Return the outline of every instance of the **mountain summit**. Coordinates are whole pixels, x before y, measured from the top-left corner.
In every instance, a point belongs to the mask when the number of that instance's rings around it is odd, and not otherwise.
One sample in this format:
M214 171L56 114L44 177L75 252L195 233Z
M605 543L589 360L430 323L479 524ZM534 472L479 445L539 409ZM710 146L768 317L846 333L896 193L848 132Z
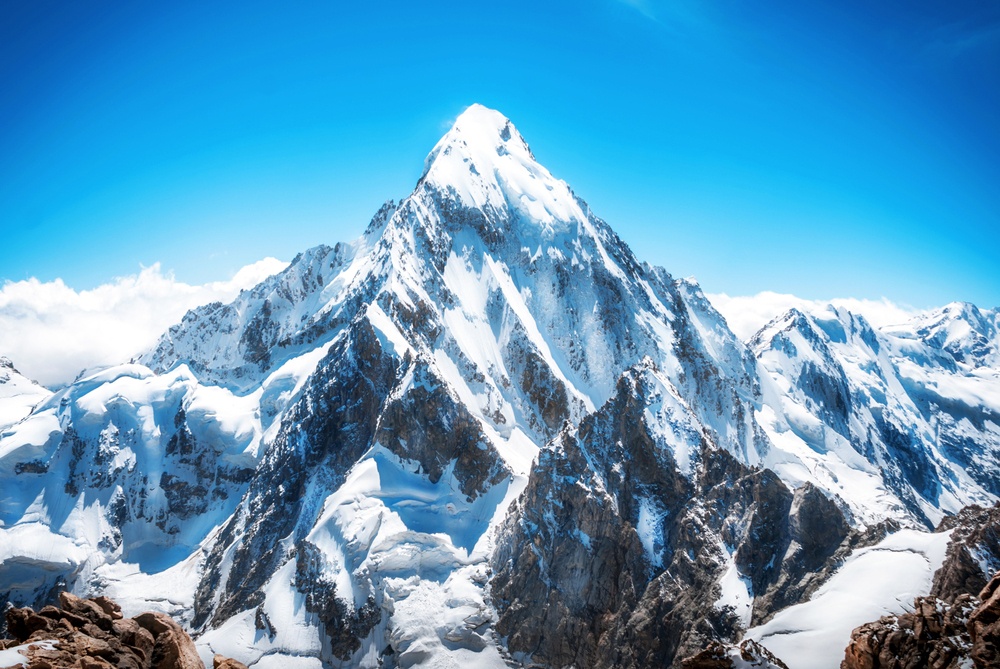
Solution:
M425 159L425 169L420 181L428 180L446 186L461 182L461 172L468 172L475 176L503 171L500 166L505 163L509 165L529 165L531 169L544 170L535 160L526 142L510 121L501 113L475 103L462 113ZM462 169L450 174L445 170L462 163Z
M929 325L911 335L880 333L849 313L789 314L769 324L746 346L735 337L695 283L644 263L570 188L540 165L512 123L498 112L473 104L433 149L413 193L383 206L357 241L305 250L286 269L233 300L193 309L138 360L91 375L48 397L0 436L0 589L17 605L46 603L56 588L115 597L127 612L155 608L180 618L195 633L203 656L222 653L257 667L511 666L645 667L675 665L713 639L733 640L809 597L855 549L876 543L893 527L925 528L968 503L995 501L1000 465L992 357L976 354L975 368ZM906 535L928 566L942 544Z
M556 179L536 161L527 143L508 119L498 112L479 105L473 105L460 115L451 129L439 142L428 156L421 181L467 206L505 219L515 213L548 227L563 228L571 222L586 222L587 215L565 182Z

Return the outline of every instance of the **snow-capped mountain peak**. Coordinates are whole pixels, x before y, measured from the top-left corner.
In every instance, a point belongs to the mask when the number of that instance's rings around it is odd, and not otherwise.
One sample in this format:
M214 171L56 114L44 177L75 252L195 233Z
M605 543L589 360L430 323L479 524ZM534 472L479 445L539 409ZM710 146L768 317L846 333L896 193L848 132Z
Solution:
M508 220L507 211L517 212L543 225L561 229L571 222L585 222L588 217L582 205L565 182L552 176L548 170L537 162L527 143L511 122L501 113L475 103L464 111L427 157L421 183L458 201L466 207L482 209L491 219Z
M957 361L973 368L987 366L994 367L1000 364L1000 310L982 310L969 302L952 302L940 308L919 316L909 323L891 328L891 332L897 336L909 339L917 338L935 349L943 350Z
M989 363L991 314L969 305L953 304L899 327L876 331L864 317L830 305L804 313L793 308L769 323L751 339L750 346L759 361L766 390L773 381L784 397L764 401L784 413L784 424L763 421L783 460L772 465L779 471L797 448L814 481L841 496L857 517L865 518L873 508L883 518L891 507L902 511L899 518L934 526L944 513L953 513L970 503L988 503L998 489L995 464L998 444L995 429L989 426L997 399L989 388L995 372L973 368ZM859 481L844 487L845 475L822 473L838 458L850 465ZM810 449L799 448L798 439Z
M527 143L509 119L500 112L476 103L471 105L457 117L450 130L442 138L428 156L427 167L431 164L441 150L447 147L464 146L480 153L491 151L500 155L505 151L517 153L524 159L535 161Z
M411 195L383 205L358 241L306 250L281 271L227 304L208 304L189 313L138 360L89 376L21 407L0 438L0 590L21 603L40 603L56 586L116 596L125 608L155 605L178 615L199 633L200 649L241 658L256 667L510 666L509 660L542 666L663 667L701 646L704 623L726 638L805 596L807 580L840 558L840 546L885 521L928 526L968 502L991 503L1000 491L1000 411L992 368L972 369L948 352L971 331L996 348L997 314L956 306L894 337L843 309L791 311L770 323L745 347L695 282L640 262L615 231L537 160L511 121L497 111L473 104L434 147ZM0 401L31 385L0 358Z

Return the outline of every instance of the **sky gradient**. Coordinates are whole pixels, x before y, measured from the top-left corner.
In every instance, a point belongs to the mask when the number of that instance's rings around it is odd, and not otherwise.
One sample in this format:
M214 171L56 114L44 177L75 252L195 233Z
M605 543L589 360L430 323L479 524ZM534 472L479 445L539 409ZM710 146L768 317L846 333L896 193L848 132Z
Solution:
M0 280L61 279L76 289L90 288L157 263L191 285L229 279L239 268L270 255L286 261L306 247L355 238L384 199L406 197L421 173L423 158L459 112L476 101L510 116L543 164L573 187L647 261L699 279L706 291L741 295L771 290L811 299L884 297L921 308L964 299L986 307L1000 306L1000 2L757 3L590 0L562 3L308 3L133 3L14 0L0 6Z

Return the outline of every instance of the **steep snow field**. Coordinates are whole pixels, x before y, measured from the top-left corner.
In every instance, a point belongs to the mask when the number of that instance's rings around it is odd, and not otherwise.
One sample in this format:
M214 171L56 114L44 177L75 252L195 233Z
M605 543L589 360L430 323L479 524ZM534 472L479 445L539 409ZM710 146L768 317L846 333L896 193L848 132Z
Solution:
M874 546L857 550L809 600L783 610L767 623L749 630L745 636L761 643L793 669L839 669L853 629L865 623L877 620L884 615L912 610L914 598L930 592L933 575L943 562L950 533L926 533L913 530L901 530Z

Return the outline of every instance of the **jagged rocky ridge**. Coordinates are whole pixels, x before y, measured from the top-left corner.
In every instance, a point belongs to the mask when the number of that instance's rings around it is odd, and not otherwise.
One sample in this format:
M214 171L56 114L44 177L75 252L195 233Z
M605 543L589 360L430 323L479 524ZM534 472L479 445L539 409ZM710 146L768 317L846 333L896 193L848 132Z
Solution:
M768 469L750 468L713 443L684 412L665 379L647 363L622 377L615 397L575 428L568 426L540 455L526 489L500 530L492 592L500 615L496 629L508 638L508 648L547 666L630 667L663 666L697 651L713 639L733 637L772 611L799 600L809 578L824 568L842 544L857 545L865 537L851 530L836 505L809 483L793 492ZM681 466L672 454L680 443L690 447Z
M557 666L641 666L676 663L712 638L730 639L813 593L850 553L900 526L925 526L971 502L993 502L997 490L996 315L959 310L901 331L879 332L844 311L826 319L794 312L766 327L747 347L738 341L696 285L638 261L626 245L568 187L539 165L512 123L496 112L474 105L429 154L422 177L408 199L386 203L357 242L313 249L230 304L194 309L138 361L91 375L44 399L31 415L0 435L0 567L0 593L18 604L37 604L65 586L81 594L108 591L129 611L153 607L174 614L196 633L203 658L218 651L260 666L395 666L535 662ZM965 339L949 323L972 323Z

